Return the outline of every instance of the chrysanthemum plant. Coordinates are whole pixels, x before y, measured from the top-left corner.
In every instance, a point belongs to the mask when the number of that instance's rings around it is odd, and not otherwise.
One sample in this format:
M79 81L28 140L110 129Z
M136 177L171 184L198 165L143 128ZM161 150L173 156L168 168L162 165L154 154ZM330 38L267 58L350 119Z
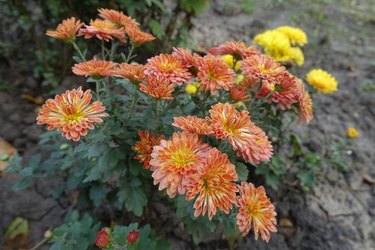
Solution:
M155 204L167 205L169 213L176 213L179 221L184 222L195 243L202 241L209 234L223 232L231 248L237 239L253 230L256 239L260 235L263 240L270 241L271 232L276 232L276 212L263 187L250 183L249 173L259 166L268 167L278 146L283 114L288 112L297 114L299 124L307 124L312 118L312 101L302 82L272 58L263 54L253 46L247 47L243 42L227 42L208 50L207 55L199 55L183 48L174 48L171 54L161 54L148 59L145 64L138 64L135 52L143 53L139 46L154 39L152 35L141 31L138 23L121 12L104 9L99 9L100 18L85 24L73 17L64 21L54 30L46 33L73 45L78 53L77 62L72 68L73 73L87 78L87 84L70 90L46 101L39 111L36 123L47 126L51 131L42 136L41 143L46 151L43 157L37 156L32 159L28 167L22 169L16 157L8 171L18 171L26 177L18 188L26 187L37 176L57 179L53 194L56 198L70 196L69 206L80 211L92 211L91 215L99 221L97 214L104 211L106 218L101 220L102 226L109 227L114 224L126 224L134 220L142 224L159 220L160 212ZM76 41L82 38L99 41L100 50L82 53ZM181 225L172 220L174 226Z

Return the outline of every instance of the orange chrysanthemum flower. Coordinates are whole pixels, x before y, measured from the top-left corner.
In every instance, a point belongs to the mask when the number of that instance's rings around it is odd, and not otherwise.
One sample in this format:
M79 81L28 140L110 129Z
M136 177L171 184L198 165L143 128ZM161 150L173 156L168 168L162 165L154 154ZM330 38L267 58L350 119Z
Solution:
M299 83L297 78L292 75L288 73L286 73L279 77L280 81L278 82L280 83L275 86L269 101L271 102L277 103L279 107L283 110L288 109L290 109L292 104L298 102L299 86L298 88Z
M250 46L244 50L241 55L242 57L242 59L247 59L245 58L251 57L257 55L261 55L261 52L258 50L253 46Z
M206 135L212 134L212 130L211 125L207 119L197 118L199 117L193 116L188 116L184 117L174 117L174 122L172 125L186 131L199 134Z
M139 82L145 79L146 77L144 73L145 67L144 65L139 64L135 64L121 63L117 68L113 70L113 75L119 77L121 77L133 82Z
M98 9L99 15L101 17L115 24L119 27L137 27L140 25L135 20L130 17L126 15L121 11L111 10L113 9L108 9L100 8L102 9Z
M201 214L204 216L207 212L209 220L215 215L218 209L228 214L236 200L236 196L237 188L234 182L238 179L235 167L228 159L227 155L221 152L217 148L212 148L208 153L208 155L202 165L198 169L196 173L189 176L188 179L189 183L186 188L187 191L186 196L186 200L191 200L198 196L194 204L194 216L197 217Z
M79 36L84 36L85 39L93 38L91 37L95 36L99 39L108 42L108 41L113 39L114 37L118 39L122 42L126 42L125 35L125 31L123 27L119 28L113 23L108 21L97 19L96 20L92 20L90 21L90 25L85 25L85 28L81 28L79 32Z
M173 50L172 54L175 58L183 63L185 67L190 68L194 66L195 64L195 59L200 56L199 55L195 53L193 55L192 52L190 50L181 48L173 48Z
M257 239L260 233L262 239L268 242L270 238L270 232L277 232L276 223L277 225L275 208L266 195L264 188L261 186L257 188L251 183L242 182L241 185L238 185L239 192L239 196L237 198L236 204L239 208L239 211L237 215L237 224L244 237L248 234L251 228L252 224L254 229L255 239Z
M201 83L200 88L204 91L209 91L214 95L218 89L224 89L228 91L234 86L235 82L235 77L236 75L234 71L228 67L222 59L209 54L202 58L197 59L197 69L198 67L197 80Z
M272 155L272 146L263 130L256 126L250 119L249 113L245 111L238 112L233 105L228 104L218 103L209 110L211 116L210 120L212 124L214 135L219 139L227 139L239 156L243 157L245 161L257 164L263 161L269 161Z
M197 134L194 134L184 131L173 134L169 140L161 140L160 144L154 147L151 156L150 165L153 172L152 176L154 179L154 185L159 184L159 190L166 189L168 195L171 199L178 193L183 195L186 191L187 177L196 171L198 167L202 164L207 155L209 149L209 145L202 142Z
M221 44L217 47L212 48L208 50L209 53L216 56L220 55L224 55L228 54L237 55L241 57L242 57L243 52L247 49L245 43L237 41L229 41Z
M159 135L151 133L150 134L148 130L144 131L138 131L138 134L141 140L136 142L135 146L132 147L132 150L136 151L139 154L133 158L144 164L144 169L148 169L151 167L150 166L149 162L151 158L151 154L154 146L159 145L160 141L165 138L164 137L163 135Z
M138 26L131 26L125 28L125 31L132 43L133 43L136 45L141 45L148 42L152 41L156 38L154 36L148 33L141 31Z
M252 90L250 91L254 92L259 89L260 84L260 80L252 77L251 76L247 76L240 82L240 86L242 86L246 88Z
M174 56L167 54L161 54L151 58L147 60L146 68L145 73L147 75L151 75L168 79L172 83L176 84L181 85L189 80L191 76L190 72L188 70L181 61L177 60Z
M100 119L109 115L104 112L105 108L100 101L96 101L90 104L92 97L90 90L82 91L81 86L77 89L69 90L61 95L56 95L55 99L48 99L39 112L37 118L37 125L47 124L49 130L56 129L62 132L62 136L70 140L78 141L81 136L87 136L87 129L94 129L93 123L100 123L104 120Z
M167 79L162 77L148 76L147 75L145 82L140 84L140 91L144 92L157 99L173 100L172 92L174 91L174 84L173 84Z
M241 61L241 65L242 73L256 79L268 80L268 81L273 83L278 81L278 77L283 73L286 72L285 68L278 63L272 58L264 55L255 55L245 59Z
M71 41L75 40L75 36L78 31L83 24L80 20L76 19L73 17L70 18L62 21L62 23L57 26L56 30L48 30L46 33L47 36L49 36L66 41Z
M234 86L234 87L230 89L229 94L230 99L236 102L246 102L250 100L250 95L248 95L245 88L241 86Z
M113 74L113 68L116 64L112 61L94 60L84 62L75 64L72 68L73 73L77 75L88 77L90 76L92 77L96 77L98 78L106 76L112 76Z
M312 120L313 116L313 110L312 106L313 106L312 100L309 93L304 89L303 84L304 83L300 82L300 91L298 96L298 100L299 106L297 110L298 111L299 119L299 124L307 124Z

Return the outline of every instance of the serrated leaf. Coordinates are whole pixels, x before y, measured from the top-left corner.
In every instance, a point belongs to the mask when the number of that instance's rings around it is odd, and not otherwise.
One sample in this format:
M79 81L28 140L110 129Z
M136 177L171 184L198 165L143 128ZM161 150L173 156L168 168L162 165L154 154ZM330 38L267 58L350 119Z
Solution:
M135 215L140 216L143 214L143 209L147 204L147 198L144 192L141 188L136 188L138 189L135 189L131 192L130 193L125 204L127 209L130 211L132 211Z
M249 173L247 166L245 164L238 162L235 165L237 174L238 176L238 181L246 181L248 177L248 173Z
M152 20L149 22L150 29L151 27L152 34L153 34L159 39L163 38L165 36L165 32L163 27L161 26L159 22L154 19L150 19Z

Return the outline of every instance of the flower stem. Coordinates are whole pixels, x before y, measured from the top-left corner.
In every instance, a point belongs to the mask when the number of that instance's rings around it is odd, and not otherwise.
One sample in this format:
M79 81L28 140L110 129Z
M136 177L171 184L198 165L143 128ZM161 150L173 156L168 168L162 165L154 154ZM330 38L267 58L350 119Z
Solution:
M78 46L73 40L72 43L74 48L78 53L80 57L83 62L86 61L86 60Z
M129 50L129 53L127 57L125 62L128 63L129 63L129 62L132 58L132 54L134 50L134 48L135 48L133 44L131 44L131 46Z

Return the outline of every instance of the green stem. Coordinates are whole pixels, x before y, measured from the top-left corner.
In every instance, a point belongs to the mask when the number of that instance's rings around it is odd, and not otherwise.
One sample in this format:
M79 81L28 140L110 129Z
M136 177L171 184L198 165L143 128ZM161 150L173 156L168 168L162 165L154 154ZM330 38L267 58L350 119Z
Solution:
M37 249L46 243L48 240L49 239L45 238L39 242L33 247L29 250L36 250Z
M125 122L126 123L130 120L135 110L136 104L138 100L137 89L137 88L134 84L134 94L132 94L132 102L130 108L130 110L126 119Z
M104 61L106 56L105 53L105 49L104 40L101 41L102 54L102 58Z
M96 94L97 100L100 100L100 80L96 80Z
M73 40L72 43L74 48L78 53L83 62L86 61L86 60L78 46Z
M116 51L117 47L118 44L114 41L112 40L111 50L110 55L110 61L113 61L114 59L114 55Z
M132 43L130 48L129 53L125 62L128 63L129 63L132 58L132 54L134 50L134 48L135 48L133 44Z

